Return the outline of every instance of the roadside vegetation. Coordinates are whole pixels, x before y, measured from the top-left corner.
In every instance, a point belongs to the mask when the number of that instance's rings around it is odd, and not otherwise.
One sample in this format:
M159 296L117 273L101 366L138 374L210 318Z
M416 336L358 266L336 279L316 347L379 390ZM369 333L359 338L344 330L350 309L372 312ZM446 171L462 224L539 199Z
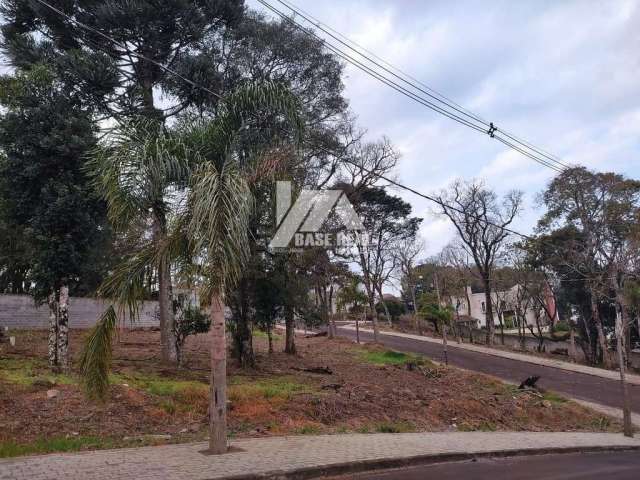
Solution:
M253 339L257 357L256 369L244 369L235 361L229 367L228 387L229 437L358 433L393 433L417 431L531 430L536 431L620 431L619 422L584 408L552 392L526 392L488 377L436 364L418 355L403 353L372 345L356 345L346 340L321 338L298 338L298 355L294 357L277 351L283 349L285 338L274 335L276 353L268 354L268 339L258 333ZM139 446L204 440L207 436L208 382L207 337L203 335L189 337L185 345L184 369L163 366L157 331L124 331L115 344L110 394L102 404L85 401L76 370L64 375L51 375L46 363L39 354L46 351L46 331L22 332L16 348L0 347L0 457L45 453ZM72 330L74 345L84 333ZM328 369L331 373L312 373L313 368Z

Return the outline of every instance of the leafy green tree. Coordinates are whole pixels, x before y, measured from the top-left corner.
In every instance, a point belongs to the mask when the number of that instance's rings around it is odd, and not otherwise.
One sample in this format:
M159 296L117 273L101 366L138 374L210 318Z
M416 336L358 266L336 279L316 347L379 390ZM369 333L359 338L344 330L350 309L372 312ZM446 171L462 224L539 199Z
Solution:
M184 360L183 354L185 342L188 336L197 334L206 333L210 330L211 322L207 315L198 307L190 304L186 304L181 303L176 300L173 304L177 304L174 309L176 313L175 330L176 343L177 347L177 355L178 365L182 365Z
M276 82L285 86L300 99L301 114L305 121L305 142L294 151L281 150L277 153L280 158L276 178L291 180L295 189L323 187L335 175L350 140L348 136L352 121L346 115L347 103L343 96L342 65L333 55L328 53L322 43L296 28L287 21L272 21L255 12L248 11L238 25L219 36L214 32L204 40L204 54L219 61L218 71L224 72L221 90L229 91L244 83L257 79ZM252 185L252 191L257 203L249 226L252 240L251 259L237 286L230 295L233 318L231 323L234 342L234 354L242 365L249 366L255 364L251 341L252 305L251 289L261 274L266 247L275 232L274 218L275 204L273 184L274 176L264 176ZM294 318L303 311L309 311L307 303L308 290L300 279L307 278L304 273L304 259L296 252L276 252L272 267L281 274L278 278L287 285L287 297L283 314L285 321L285 353L295 353ZM245 141L254 145L269 145L274 135L282 130L282 119L272 115L263 114L257 117L246 119ZM215 105L203 103L201 108L191 108L198 114L215 114Z
M379 314L388 314L392 322L398 320L400 316L406 313L406 307L403 301L394 299L389 300L385 300L385 305L383 305L381 301L376 304L376 309Z
M340 289L337 295L337 305L340 310L356 314L360 313L367 304L368 298L365 292L359 288L363 281L356 275L351 275L351 276Z
M255 283L254 293L253 291L256 325L267 333L269 346L269 353L273 353L273 343L272 332L277 319L282 313L285 302L285 293L282 288L283 284L268 271L266 271L264 276L258 279Z
M432 323L436 332L439 332L441 327L444 325L449 325L453 316L453 310L451 306L447 306L445 307L439 304L435 293L431 292L423 292L418 298L418 315L423 319Z
M69 368L68 345L69 313L69 294L95 289L95 267L107 265L98 250L103 247L107 233L104 205L93 191L85 171L87 153L95 146L95 131L90 113L83 108L79 98L54 76L46 66L41 65L0 78L0 102L5 110L0 122L0 145L5 155L0 161L0 202L3 228L11 230L16 237L2 240L12 244L16 262L9 266L8 272L14 275L14 288L27 284L37 304L47 302L50 309L49 362L52 367Z
M60 79L70 85L74 85L86 106L91 106L104 115L121 119L143 117L162 121L195 103L217 103L217 99L211 96L203 97L201 91L183 83L177 83L175 77L159 66L169 67L184 76L217 92L222 81L222 73L216 70L213 57L202 54L201 44L208 35L217 34L239 23L244 11L243 0L139 0L135 1L119 0L104 2L93 0L68 1L52 0L48 2L69 17L89 27L85 29L43 4L28 0L8 0L2 4L1 12L5 20L2 30L3 38L2 46L9 61L14 66L27 67L36 63L49 63ZM160 92L165 96L167 107L159 105L157 99Z

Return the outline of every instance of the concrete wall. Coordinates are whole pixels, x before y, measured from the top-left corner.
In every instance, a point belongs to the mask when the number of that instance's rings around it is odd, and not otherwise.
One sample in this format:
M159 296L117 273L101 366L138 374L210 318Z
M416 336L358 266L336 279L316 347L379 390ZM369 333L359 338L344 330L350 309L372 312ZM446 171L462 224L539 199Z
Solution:
M0 294L0 327L7 326L11 329L48 329L48 322L49 310L46 304L36 308L32 297L25 295L14 295ZM71 297L69 305L70 319L70 328L90 328L95 324L109 304L93 298ZM126 322L126 327L158 327L159 323L157 315L158 307L156 301L146 301L141 305L139 317L135 323Z

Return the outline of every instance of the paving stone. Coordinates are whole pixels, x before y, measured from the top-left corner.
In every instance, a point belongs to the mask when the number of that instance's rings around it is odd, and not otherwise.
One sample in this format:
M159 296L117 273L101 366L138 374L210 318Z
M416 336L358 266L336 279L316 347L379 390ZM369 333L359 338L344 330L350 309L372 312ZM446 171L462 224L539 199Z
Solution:
M232 445L242 450L219 456L204 455L199 453L208 446L204 443L197 443L49 455L0 460L0 479L9 478L13 480L125 480L144 480L148 479L179 480L187 478L195 480L216 479L247 474L265 474L278 471L294 471L301 468L393 458L409 458L414 456L459 453L480 454L490 452L534 449L626 447L640 448L640 439L631 439L618 434L599 433L495 432L441 432L437 433L358 434L282 437L235 440Z

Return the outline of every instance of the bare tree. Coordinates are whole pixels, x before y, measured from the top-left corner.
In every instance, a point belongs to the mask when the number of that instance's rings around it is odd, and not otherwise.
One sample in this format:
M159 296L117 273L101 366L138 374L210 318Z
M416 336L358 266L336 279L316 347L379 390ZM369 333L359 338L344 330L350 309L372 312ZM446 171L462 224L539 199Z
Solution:
M357 141L353 141L350 145L347 155L342 163L340 175L341 181L353 187L357 190L368 188L380 184L380 175L388 175L395 167L400 157L399 153L396 151L388 138L384 137L380 141L367 143L360 141L361 135Z
M444 263L450 267L451 279L453 290L457 292L455 303L451 300L456 316L456 321L459 321L460 298L464 298L466 305L466 310L469 317L471 316L471 299L469 293L471 276L475 274L471 265L471 260L467 251L460 241L454 241L445 246L440 255ZM469 324L469 341L473 344L473 325ZM458 325L458 330L462 327Z
M510 191L500 203L496 194L479 181L456 181L438 197L442 213L448 217L454 225L466 250L473 259L482 281L485 292L486 316L486 343L492 346L494 339L494 321L491 297L491 279L497 258L501 252L509 233L506 229L514 220L521 210L523 193L519 191Z
M423 252L425 248L425 241L420 237L415 238L405 238L398 241L393 248L393 253L395 256L396 274L411 299L413 307L413 315L414 329L421 334L421 330L417 313L417 305L416 292L417 284L419 279L415 268L418 258Z

